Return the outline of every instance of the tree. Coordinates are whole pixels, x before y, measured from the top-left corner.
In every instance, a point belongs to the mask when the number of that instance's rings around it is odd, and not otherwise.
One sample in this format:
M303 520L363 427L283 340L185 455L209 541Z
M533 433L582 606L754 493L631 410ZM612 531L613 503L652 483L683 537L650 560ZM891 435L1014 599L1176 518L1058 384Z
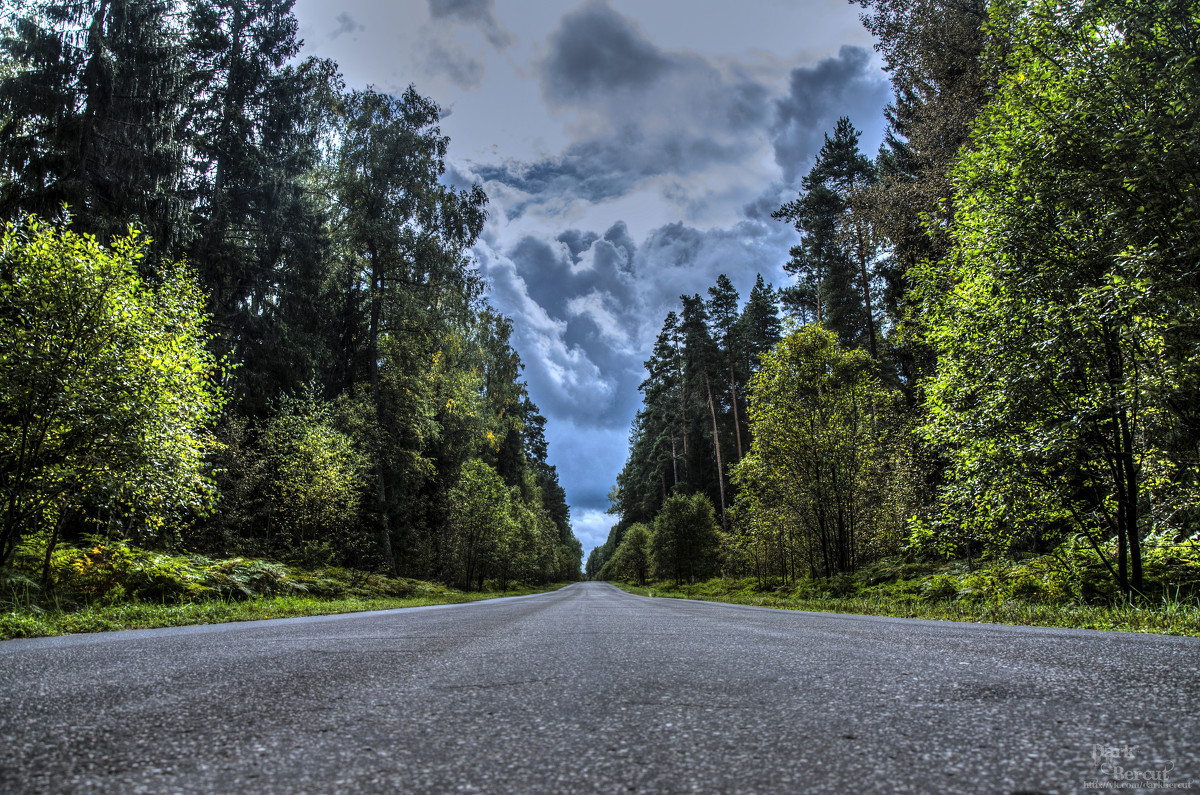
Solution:
M781 292L783 303L803 322L809 322L809 312L813 323L824 324L829 322L829 294L832 280L845 281L844 275L849 267L837 241L837 218L843 208L840 198L830 189L818 184L773 213L774 218L790 222L801 236L801 243L790 249L790 259L783 268L797 279L797 283ZM839 297L845 290L836 290Z
M314 187L324 137L328 137L340 81L333 63L312 58L293 63L299 50L298 23L290 11L294 0L198 0L187 7L187 49L195 83L188 128L190 229L187 251L209 289L211 308L222 346L243 369L231 388L244 413L261 417L275 396L295 392L317 375L324 317L312 304L322 296L331 269L327 209Z
M723 527L726 523L725 475L721 443L720 425L712 385L713 376L719 372L719 350L709 334L707 310L702 299L697 295L680 297L683 304L680 331L684 341L683 358L684 381L687 395L695 405L706 408L711 424L711 451L713 459L716 491L718 495ZM699 456L708 451L708 445L692 444L692 459L699 464ZM703 471L703 467L698 465L693 468L696 473ZM702 416L702 410L692 414ZM695 434L702 439L701 433Z
M454 534L453 555L455 566L453 581L465 589L482 588L484 579L500 548L512 530L512 514L511 495L496 471L481 460L473 459L464 464L457 483L452 490L452 502L451 527Z
M92 519L140 541L160 533L171 519L204 510L211 496L203 459L213 443L207 427L223 402L216 381L219 363L206 349L204 298L190 274L181 266L165 272L153 287L137 276L144 245L135 231L104 249L93 239L29 218L20 226L8 224L0 241L0 487L3 495L0 563L7 561L21 537L48 525L55 541L61 524L87 508Z
M332 406L318 399L311 388L306 395L281 399L277 411L266 424L258 443L266 464L267 474L263 485L270 504L265 528L267 548L271 549L274 534L274 550L302 558L339 556L360 561L367 547L357 531L357 517L363 494L362 483L370 463L352 438L335 427Z
M954 195L950 174L962 148L970 145L970 128L994 85L993 73L983 58L989 0L858 0L864 9L863 22L876 41L895 91L896 101L885 110L888 125L877 163L880 180L865 195L864 210L876 232L887 242L888 254L880 269L886 285L881 304L894 323L904 319L908 305L906 281L908 269L924 260L941 258L949 249L948 233L953 223Z
M400 99L373 91L355 92L345 98L334 181L341 213L343 274L352 327L362 330L351 337L353 347L341 354L365 370L367 385L379 423L391 438L391 444L376 454L376 506L381 547L395 570L390 527L392 484L413 479L414 471L392 472L392 468L420 449L424 415L422 379L445 353L438 350L460 338L480 291L476 274L466 266L465 252L482 229L486 199L479 187L460 193L439 183L448 141L436 126L441 110L410 88ZM348 387L359 377L358 366L347 369ZM408 455L391 453L398 448L408 450Z
M745 376L739 372L741 363L745 358L741 353L743 342L740 334L741 326L738 322L740 297L727 276L720 274L715 285L709 289L708 313L713 326L714 338L723 353L727 364L730 404L736 445L737 461L743 456L740 403L740 384L745 384Z
M752 437L752 451L734 471L741 522L750 532L774 534L781 575L794 577L798 566L806 566L814 577L854 571L878 534L874 514L881 488L871 469L880 445L877 426L870 413L879 402L879 385L870 360L862 351L843 348L831 332L811 324L785 337L763 360L762 369L751 382L749 408ZM796 533L791 544L783 533Z
M816 322L837 331L845 344L858 344L865 330L867 347L873 359L878 359L874 314L872 307L872 285L877 247L873 231L862 210L865 193L876 178L874 165L857 148L860 134L845 116L838 120L832 139L828 134L812 168L802 181L804 191L800 197L777 210L773 217L791 222L803 237L801 245L792 249L792 260L784 267L802 279L792 294L794 303L803 309L811 306Z
M599 578L607 580L620 579L631 581L644 586L650 574L651 558L651 542L652 534L650 528L641 523L634 523L627 530L619 547L599 572Z
M6 53L20 68L0 82L0 117L9 119L0 132L0 168L12 176L0 198L0 218L16 221L28 212L51 218L67 203L74 209L71 221L74 230L93 234L104 244L133 224L151 235L156 248L146 252L155 262L172 251L171 245L186 226L187 204L184 195L183 137L187 106L192 93L179 26L171 23L172 4L164 0L87 0L76 3L33 2L22 6L15 18L16 35L4 41Z
M1193 353L1200 338L1200 307L1194 263L1200 244L1196 110L1200 95L1200 47L1192 33L1200 17L1194 3L1169 0L1133 6L1113 1L1079 5L1046 0L1028 5L1000 6L996 15L997 42L989 53L1005 74L998 91L975 125L975 146L954 171L957 209L951 256L918 272L919 293L939 360L938 376L927 386L928 437L950 463L938 518L945 527L967 527L996 548L1037 544L1071 532L1085 536L1108 566L1102 542L1115 537L1118 561L1113 577L1124 594L1142 591L1141 542L1146 533L1194 533L1196 417L1193 396L1200 377Z
M711 501L703 494L684 495L676 494L668 498L654 521L650 548L655 578L677 582L693 582L710 577L716 572L719 538L714 510Z
M739 335L743 341L743 371L746 375L747 379L758 371L761 357L778 343L782 336L775 290L764 282L762 275L758 273L755 285L751 290L747 303L738 321L740 327Z

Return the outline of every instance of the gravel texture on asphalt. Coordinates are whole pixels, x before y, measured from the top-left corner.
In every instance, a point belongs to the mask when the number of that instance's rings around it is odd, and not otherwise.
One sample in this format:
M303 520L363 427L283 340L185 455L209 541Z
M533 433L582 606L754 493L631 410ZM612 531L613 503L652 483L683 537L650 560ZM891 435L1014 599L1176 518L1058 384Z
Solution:
M0 644L0 792L440 793L641 792L914 792L1066 793L1095 788L1158 789L1187 785L1200 792L1200 639L820 614L632 596L604 583L580 583L553 593L453 606L4 642Z

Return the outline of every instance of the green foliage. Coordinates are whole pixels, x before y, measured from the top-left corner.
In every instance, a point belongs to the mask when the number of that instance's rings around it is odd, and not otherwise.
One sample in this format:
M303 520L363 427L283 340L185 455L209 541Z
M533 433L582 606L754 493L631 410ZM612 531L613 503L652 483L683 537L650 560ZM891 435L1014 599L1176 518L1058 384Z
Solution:
M497 553L499 544L511 528L511 498L507 488L494 470L483 461L472 459L464 464L457 483L451 492L453 540L453 557L456 573L454 580L464 588L481 587L487 572L488 565Z
M105 245L133 224L163 244L185 228L189 198L182 189L187 164L179 146L186 103L194 96L172 3L161 0L121 0L66 3L34 0L6 6L6 20L13 21L13 35L4 39L0 47L17 68L0 80L0 117L9 122L0 127L0 171L13 178L0 189L0 219L14 221L29 213L51 218L67 203L79 211L71 220L73 231L91 233ZM157 262L163 252L151 249L150 260Z
M717 522L711 501L703 494L684 495L674 494L666 500L661 511L655 518L649 544L653 573L658 578L681 582L707 579L716 569L719 540Z
M988 53L1004 76L993 99L975 122L973 148L953 171L957 208L953 255L915 271L927 335L939 357L938 375L927 384L928 438L950 465L931 534L952 549L975 543L999 550L1042 547L1080 533L1097 550L1115 535L1118 553L1113 576L1123 591L1143 590L1141 541L1149 532L1183 537L1195 533L1197 423L1193 400L1184 397L1200 383L1200 369L1192 351L1200 333L1200 306L1194 268L1200 217L1195 116L1200 91L1195 4L1178 2L1073 4L1048 0L1026 4L998 4L993 17L994 44Z
M143 247L136 234L117 240L109 251L95 241L30 218L21 226L8 225L0 242L0 437L0 481L5 497L0 535L0 562L7 560L22 536L42 526L53 527L84 511L139 539L161 534L170 521L205 511L212 495L203 460L214 443L206 426L222 404L216 381L218 363L205 346L203 296L185 268L170 270L152 287L141 280L136 269Z
M905 471L889 458L891 438L904 430L889 426L890 397L881 390L869 357L861 351L842 348L833 333L811 324L787 336L773 351L763 357L762 368L750 385L750 426L753 437L752 451L733 472L738 491L737 524L740 538L752 547L755 559L769 563L765 570L790 579L804 573L825 577L851 571L892 544L904 510L890 510Z
M798 284L785 291L785 301L804 322L812 321L836 332L844 345L866 347L873 358L878 358L875 326L871 301L872 273L877 243L861 208L863 196L876 179L875 165L859 151L860 134L846 116L838 120L832 139L828 134L812 168L803 180L804 193L774 213L773 217L791 222L803 240L791 252L792 257L784 269L798 277Z
M357 531L356 522L363 494L362 482L367 473L369 462L350 437L335 427L331 406L310 395L300 399L283 399L261 435L259 445L268 470L270 509L268 520L279 535L279 543L296 552L307 551L311 559L312 552L332 546L342 553L363 553L369 541Z
M416 92L345 91L334 63L301 59L292 0L199 0L180 8L162 0L84 0L71 4L29 0L5 15L0 50L0 218L59 213L64 203L78 209L65 223L106 241L131 224L154 239L142 240L136 269L164 296L180 281L169 262L186 256L206 291L191 294L196 308L206 306L215 334L203 342L229 368L208 374L230 403L204 453L222 497L216 516L188 527L175 527L192 550L354 565L425 577L458 577L450 493L464 462L478 458L496 471L511 494L509 519L489 559L488 577L542 582L549 576L575 577L582 555L556 471L548 464L542 417L527 396L508 321L488 308L470 251L486 220L486 197L478 186L454 190L443 179L449 142L437 126L443 109ZM167 512L196 514L203 502L172 468L170 436L183 445L189 437L164 425L159 436L126 429L159 457L138 470L142 483L130 487L126 462L104 445L121 434L96 423L95 462L76 455L53 475L68 486L41 488L38 499L19 498L0 537L1 560L22 532L46 526L75 541L90 530L148 535ZM177 420L206 426L214 412L176 405ZM112 411L91 420L121 421Z
M800 578L792 584L776 578L718 578L690 584L650 583L644 587L622 586L639 593L792 609L931 619L1200 635L1200 548L1189 544L1148 548L1146 571L1152 597L1134 603L1124 600L1089 544L1076 538L1049 554L1029 557L1020 561L1000 559L971 567L966 560L944 561L892 557L879 559L855 572L826 579ZM1104 550L1115 557L1115 545Z
M61 634L324 614L462 602L532 591L528 588L512 587L506 590L466 594L434 583L385 577L356 570L328 567L303 569L268 560L240 558L216 560L195 555L166 555L94 536L82 547L66 543L57 546L51 571L54 591L43 594L31 575L40 568L49 537L42 533L24 541L11 568L0 568L0 639Z
M652 562L653 537L651 528L641 523L635 523L629 527L615 552L598 572L598 578L605 580L623 580L644 586L650 574Z

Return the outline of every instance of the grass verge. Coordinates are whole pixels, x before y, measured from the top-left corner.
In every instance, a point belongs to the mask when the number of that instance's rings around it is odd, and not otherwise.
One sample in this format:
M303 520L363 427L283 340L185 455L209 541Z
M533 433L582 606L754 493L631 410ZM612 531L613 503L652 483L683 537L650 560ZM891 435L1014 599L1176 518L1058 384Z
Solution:
M136 602L99 606L86 606L71 610L41 610L34 608L14 608L0 614L0 640L68 634L220 623L291 617L335 614L445 604L465 603L500 597L535 593L563 586L557 585L539 589L523 588L499 592L481 592L463 593L447 589L439 593L404 598L392 597L366 597L324 598L296 595L258 597L246 600L214 599L178 604L155 604Z
M611 583L631 593L647 596L681 598L805 611L1032 626L1075 628L1191 636L1200 636L1200 604L1165 600L1161 606L1140 606L1117 603L1110 605L1062 605L1031 603L1016 599L992 602L982 602L963 599L931 599L915 594L874 593L850 596L820 595L796 595L786 588L765 589L755 580L716 580L690 585L653 584L643 587L616 582Z
M60 543L47 559L45 535L34 535L21 543L10 567L0 568L0 639L320 615L467 602L541 592L562 586L531 587L518 583L484 583L488 590L467 593L440 584L329 565L306 566L259 558L236 557L216 559L194 554L178 554L142 549L123 542L91 537L86 544Z

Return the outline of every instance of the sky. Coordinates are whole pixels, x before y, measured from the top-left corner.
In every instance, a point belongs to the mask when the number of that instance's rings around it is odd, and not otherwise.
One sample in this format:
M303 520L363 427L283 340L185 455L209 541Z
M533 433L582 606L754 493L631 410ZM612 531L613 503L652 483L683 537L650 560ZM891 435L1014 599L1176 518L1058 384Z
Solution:
M723 272L746 298L758 272L777 287L790 283L782 267L798 238L792 227L771 218L772 211L794 197L827 133L846 115L862 133L862 150L873 155L883 135L883 107L893 96L870 37L859 22L860 7L843 0L428 0L297 0L295 8L305 45L302 53L336 60L348 86L400 93L410 84L443 107L442 132L450 137L446 182L461 187L480 182L489 197L489 221L473 252L494 306L514 320L513 345L521 356L530 396L546 417L550 464L556 465L572 511L572 525L586 552L604 541L616 517L606 513L609 493L627 456L629 431L640 402L645 361L667 312L678 309L680 294L704 293Z

